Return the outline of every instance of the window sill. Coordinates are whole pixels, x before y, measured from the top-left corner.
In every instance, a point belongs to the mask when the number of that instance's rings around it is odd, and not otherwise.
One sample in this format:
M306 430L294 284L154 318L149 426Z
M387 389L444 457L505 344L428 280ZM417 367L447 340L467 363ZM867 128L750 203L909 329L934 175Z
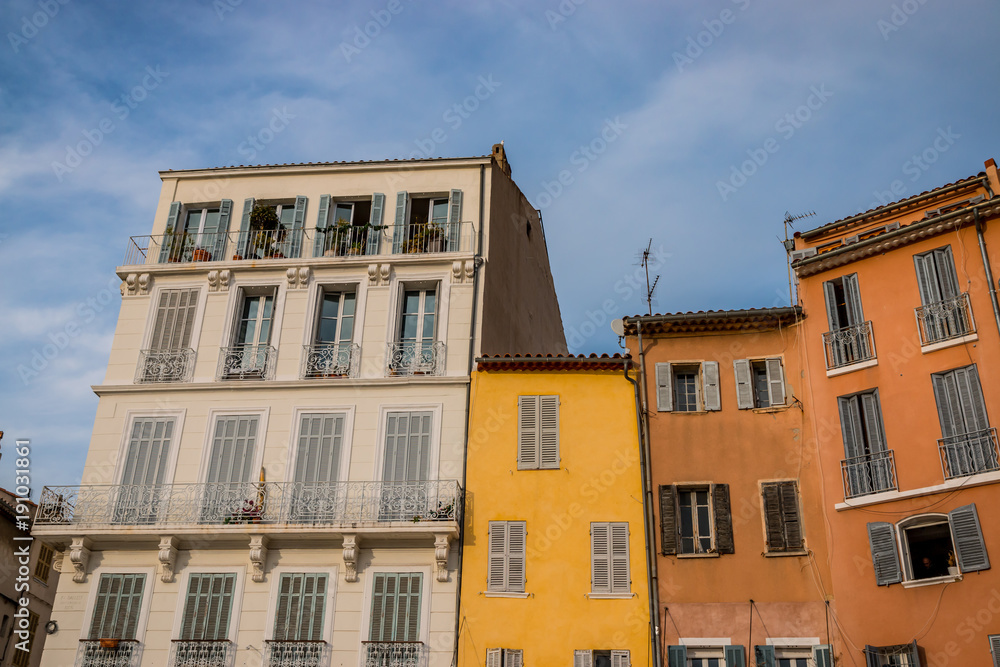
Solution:
M955 575L948 575L924 579L918 580L905 580L901 583L904 588L914 588L933 585L951 583L963 580L962 574L957 574Z
M921 353L926 354L934 351L968 343L978 341L978 334L975 332L963 336L921 346Z
M808 550L791 550L789 551L780 551L764 552L762 555L767 558L794 557L801 557L810 555Z
M827 377L833 377L872 367L877 366L878 362L877 357L871 359L840 367L829 369L826 372Z
M718 553L685 553L681 554L676 554L677 558L687 559L704 558L717 558L721 555Z
M586 596L591 599L631 599L635 595L632 593L597 593L591 592Z
M768 407L752 408L752 412L756 414L763 414L774 413L784 411L790 408L791 406L787 404L781 404L783 405L770 406Z
M967 488L1000 482L1000 470L963 477L959 477L948 480L942 484L903 491L890 491L857 498L841 503L835 503L835 511L841 511L888 502L952 491L957 488Z
M512 598L523 599L527 598L532 594L525 592L510 592L488 591L483 593L486 598Z
M699 410L691 411L666 410L660 412L662 413L672 415L703 415L708 414L711 412L717 412L715 411Z

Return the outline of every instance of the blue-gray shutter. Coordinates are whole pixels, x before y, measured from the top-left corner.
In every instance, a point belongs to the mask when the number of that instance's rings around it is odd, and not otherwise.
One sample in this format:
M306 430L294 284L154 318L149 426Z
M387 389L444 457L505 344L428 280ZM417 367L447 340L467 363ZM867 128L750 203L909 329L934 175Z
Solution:
M686 646L682 645L674 645L672 646L668 646L668 667L687 667L687 661Z
M247 247L249 238L250 220L250 216L255 204L255 198L245 198L240 227L240 232L234 254L244 257L248 257Z
M331 198L328 194L320 195L313 256L318 257L323 256L326 236L326 230L328 225L329 209Z
M397 198L394 227L393 228L393 243L392 250L393 254L398 254L402 252L407 233L406 224L406 214L408 195L407 191L398 191Z
M833 667L832 656L832 645L818 645L813 647L813 656L815 667Z
M845 325L840 322L837 310L837 302L835 292L835 287L832 281L828 281L823 283L825 301L829 327L830 331L835 331L841 328Z
M845 453L845 458L854 458L863 454L864 440L864 433L861 426L861 416L859 408L860 398L856 395L848 397L839 397L838 402Z
M922 305L926 306L941 301L941 295L936 275L934 257L934 253L928 253L913 256L918 286L918 290Z
M279 592L275 615L273 639L279 641L318 641L322 639L326 596L327 592L327 575L319 573L286 573L281 575L279 582Z
M919 652L918 645L915 639L910 645L910 660L909 665L912 665L914 667L921 667L921 662L919 656Z
M668 412L673 410L672 383L672 372L670 363L655 363L655 377L657 389L657 410L661 412Z
M461 223L462 201L463 195L462 190L454 189L450 191L449 206L449 216L446 251L455 252L460 250L461 236Z
M718 362L712 361L706 361L701 364L704 407L705 411L717 411L721 409L721 400L719 384L720 380Z
M963 573L990 569L990 564L975 503L954 509L948 513L949 521L954 538L959 568Z
M142 603L142 597L145 580L145 574L103 574L100 579L91 624L89 639L109 638L131 640L136 638L137 625Z
M765 360L766 375L769 391L769 404L771 407L785 405L785 379L783 373L782 358L769 358Z
M746 667L745 649L743 645L728 645L724 647L724 652L726 667Z
M866 667L881 667L879 659L879 652L877 648L867 644L865 648Z
M744 359L739 359L733 361L737 396L737 405L738 409L750 409L755 407L754 402L750 360Z
M935 266L940 287L941 298L944 300L955 298L961 293L957 278L952 251L950 245L934 251Z
M843 285L849 322L847 326L852 326L860 324L865 321L863 312L857 273L848 275L843 277Z
M994 667L1000 667L1000 635L990 635L989 638L991 653Z
M774 647L770 645L758 645L754 647L755 656L755 660L757 667L776 667L776 663Z
M166 227L161 242L159 258L159 263L163 263L168 261L173 238L181 232L177 227L180 214L181 202L175 201L170 204Z
M380 248L380 241L383 235L383 230L374 228L383 226L385 199L385 195L382 193L374 193L372 197L372 202L369 225L371 227L368 231L366 255L375 255L379 254Z
M220 203L220 213L217 230L212 230L216 235L213 249L211 251L212 255L212 259L218 261L227 259L225 255L228 242L228 235L231 217L233 202L231 199L222 199Z
M889 585L902 582L902 574L898 552L896 547L895 532L893 524L885 522L873 522L867 524L870 546L877 585Z
M865 430L867 434L867 442L870 452L884 452L887 448L878 392L878 389L860 395L861 408L865 423Z
M303 243L304 223L308 198L300 195L296 196L289 257L296 258L300 257Z

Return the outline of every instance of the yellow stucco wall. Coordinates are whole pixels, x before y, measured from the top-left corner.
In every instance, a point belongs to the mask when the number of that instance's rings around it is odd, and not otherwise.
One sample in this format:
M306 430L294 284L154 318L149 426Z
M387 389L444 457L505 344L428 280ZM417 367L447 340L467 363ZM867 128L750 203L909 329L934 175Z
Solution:
M624 379L620 365L617 371L479 371L473 374L471 418L466 488L465 545L461 590L459 666L485 665L487 648L523 649L524 665L572 665L574 650L630 650L631 665L649 665L649 620L639 447L632 386ZM517 396L559 394L560 466L557 470L517 470ZM591 599L590 523L607 521L628 522L631 596L623 599ZM491 520L526 520L526 598L487 597L488 525Z

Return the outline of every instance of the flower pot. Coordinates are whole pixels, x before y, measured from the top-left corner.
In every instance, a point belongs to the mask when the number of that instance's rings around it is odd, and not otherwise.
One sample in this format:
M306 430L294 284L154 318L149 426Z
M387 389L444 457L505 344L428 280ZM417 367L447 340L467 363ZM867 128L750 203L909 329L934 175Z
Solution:
M233 261L241 261L245 258L243 256L238 254L234 254L232 258Z
M101 648L108 649L114 649L118 647L119 641L117 638L103 638L99 640Z
M959 574L959 568L956 566L948 566L948 571L949 575L956 576Z
M192 261L198 262L199 261L211 261L212 256L207 250L200 248L195 248L192 253Z

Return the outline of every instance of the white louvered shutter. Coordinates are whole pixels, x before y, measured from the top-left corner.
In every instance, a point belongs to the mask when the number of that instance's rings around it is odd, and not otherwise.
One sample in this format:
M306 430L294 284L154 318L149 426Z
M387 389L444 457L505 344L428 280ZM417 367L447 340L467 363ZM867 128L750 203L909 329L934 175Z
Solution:
M506 591L506 566L507 522L501 521L490 521L489 526L489 546L487 591Z
M592 651L588 650L576 650L574 653L574 667L593 667L593 658Z
M504 667L523 667L523 651L520 649L504 649Z
M779 406L785 404L785 380L783 372L782 360L779 358L767 358L765 362L769 394L769 406Z
M752 380L750 360L745 359L734 360L734 371L737 395L737 403L738 409L750 409L754 407Z
M539 396L539 468L546 469L558 469L560 464L559 449L559 396L555 395Z
M657 410L661 412L668 412L673 410L672 381L672 372L670 363L655 363L655 375L657 391Z
M502 649L496 648L491 648L486 650L486 667L502 667Z
M628 650L611 650L611 667L630 667L630 656Z
M717 411L721 409L721 400L719 384L720 380L718 362L712 361L707 361L702 363L702 375L704 406L705 411Z
M591 530L592 589L593 593L611 593L611 572L610 531L608 523L591 523Z
M506 555L507 563L506 584L508 592L524 592L525 588L526 533L526 523L521 521L507 523L507 542Z
M622 523L610 523L611 583L610 593L630 593L629 543L629 535L628 522Z
M539 431L539 396L518 396L518 454L517 459L518 469L537 469L539 465L539 453L538 449Z

